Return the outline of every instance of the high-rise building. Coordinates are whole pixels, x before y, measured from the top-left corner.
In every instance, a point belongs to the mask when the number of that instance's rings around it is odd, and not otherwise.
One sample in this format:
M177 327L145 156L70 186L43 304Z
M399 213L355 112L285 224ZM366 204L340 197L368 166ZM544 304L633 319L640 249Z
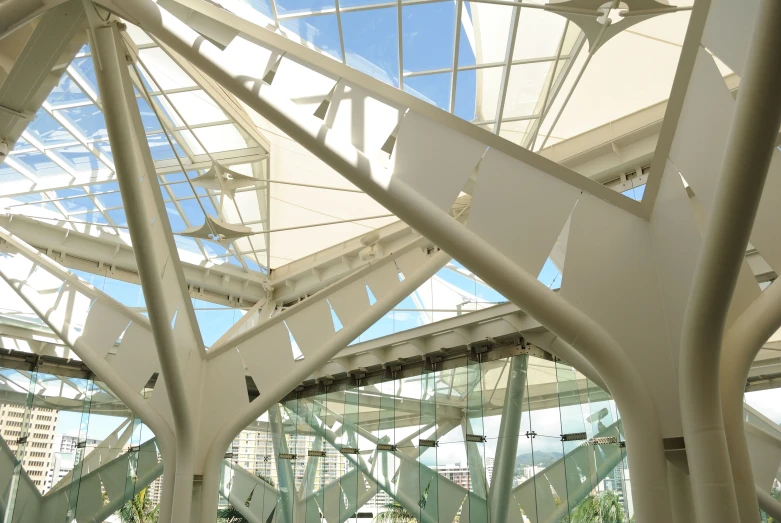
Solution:
M11 450L21 459L23 467L35 485L42 492L47 489L47 478L53 465L54 443L55 430L57 426L59 411L52 409L13 404L0 404L0 433Z

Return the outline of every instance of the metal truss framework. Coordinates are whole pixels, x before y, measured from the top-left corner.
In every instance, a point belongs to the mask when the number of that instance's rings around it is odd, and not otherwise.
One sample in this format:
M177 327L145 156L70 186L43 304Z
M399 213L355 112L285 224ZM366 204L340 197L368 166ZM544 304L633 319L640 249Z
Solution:
M263 84L254 92L217 64L219 51L205 43L196 50L191 45L198 39L191 30L148 4L137 2L114 8L144 26L212 76L242 100L274 123L367 193L457 257L468 267L544 323L557 335L588 357L617 399L623 413L631 464L643 473L634 479L638 520L658 517L660 512L671 519L661 435L676 430L675 412L663 412L659 420L650 414L665 404L658 390L649 391L653 384L644 380L637 366L643 357L626 337L626 331L591 317L604 302L587 306L583 292L591 292L592 281L587 285L577 276L578 270L589 266L590 252L578 247L577 237L587 231L592 245L598 226L625 237L621 250L657 248L681 236L679 231L672 235L662 226L671 206L679 205L676 211L692 213L689 203L675 196L678 172L666 176L665 205L657 204L649 221L629 219L629 226L605 227L604 219L617 211L589 195L566 196L567 190L558 190L557 197L564 219L571 214L573 199L579 203L571 219L581 232L575 234L570 226L567 259L569 274L562 293L567 299L557 298L539 287L523 268L533 264L498 244L486 227L489 223L495 234L498 223L518 223L506 216L478 210L477 201L473 199L468 229L450 219L441 204L447 186L460 189L465 179L445 168L451 179L429 180L402 169L388 185L382 170L364 155L309 116L302 114L288 101ZM480 170L486 169L492 152L479 147L443 126L432 132L435 125L410 112L405 117L396 140L395 154L416 156L414 144L421 132L443 141L442 150L430 142L426 153L444 163L444 142L450 152L456 139L461 141L459 162L474 165L481 157ZM696 176L696 170L684 168L683 148L674 141L670 153L697 195L710 205L708 183ZM648 313L662 319L671 306L684 311L688 295L674 292L661 296L668 302L665 308L657 309L649 303ZM735 310L742 311L759 293L748 288L735 292L742 304ZM475 193L482 196L481 185L491 187L491 176L478 174ZM692 242L688 264L697 261L699 242ZM692 16L701 22L707 14L708 6L703 4ZM644 283L651 289L666 286L664 281L647 279ZM686 141L679 128L689 121L681 117L675 139ZM541 185L546 183L526 166L528 175ZM494 154L494 172L502 166L502 158ZM698 40L698 29L690 30L687 40ZM690 214L691 231L698 232L694 215ZM649 261L649 274L663 274ZM720 78L711 88L726 89ZM751 240L756 240L762 233L756 226ZM509 162L520 169L521 162L510 158ZM549 206L550 222L563 224L554 218ZM406 163L405 169L416 169L412 163ZM507 191L507 180L503 180L502 190ZM558 234L561 228L553 228L551 234ZM614 302L610 308L623 307ZM726 132L727 125L717 132Z
M259 79L247 85L219 63L220 49L150 1L99 1L103 5L138 24L183 57L517 304L551 331L550 351L572 349L585 358L620 403L632 466L641 473L634 477L638 521L672 517L662 439L686 434L687 443L697 437L698 409L680 412L677 384L653 382L661 376L675 376L689 352L687 319L705 309L692 300L690 284L701 265L724 254L729 245L710 239L726 210L737 209L750 219L729 254L736 258L725 288L735 287L734 296L725 296L716 341L754 303L766 311L744 256L748 239L776 274L781 266L781 250L772 240L778 206L770 194L779 184L776 119L757 153L759 178L771 167L764 195L761 180L749 185L755 204L745 209L725 196L713 173L722 171L720 152L729 148L728 133L747 118L740 94L736 105L703 45L722 58L757 92L757 103L773 74L752 76L753 71L772 69L771 64L751 61L770 53L748 52L736 56L719 37L719 23L732 16L731 6L697 3L649 177L650 197L635 205L606 188L472 126L360 77L380 100L405 103L394 146L395 171L384 169L372 159L376 151L362 150ZM0 269L4 278L50 326L133 410L155 422L165 457L172 458L174 441L189 438L207 413L243 397L241 414L219 433L181 446L175 475L176 503L167 507L175 517L187 520L195 468L203 468L202 519L213 515L218 459L229 436L314 372L446 260L444 253L429 255L427 242L418 240L349 275L308 300L226 340L218 349L202 353L182 270L157 186L156 171L145 137L119 31L114 24L93 17L92 30L105 69L98 75L116 161L124 167L126 208L138 212L130 231L140 240L135 242L140 275L154 325L116 305L5 231L3 235L20 263ZM731 514L753 509L745 495L736 503L727 452L733 453L720 430L713 435L720 457L695 449L716 463L709 469L701 457L690 461L699 519L723 506ZM110 352L129 325L140 326L152 367L159 365L164 379L149 405L112 365L123 352ZM335 66L273 34L215 12L215 18L230 19L248 39L291 52L316 67L339 72L348 83L360 74ZM560 295L549 292L533 278L568 222L567 276ZM221 396L222 375L243 375L246 367L261 387L261 399L248 404L243 381ZM468 226L453 220L448 210L475 171ZM753 18L737 31L738 48L746 50L752 33L763 37L777 29L777 17L771 12L753 33ZM251 350L262 338L280 343L278 378L268 374L268 363ZM84 319L85 333L73 332L73 315L84 314L72 304L96 300ZM501 194L522 195L528 184L537 190L511 207ZM641 321L632 319L628 300L642 302ZM522 247L508 240L509 231L529 238ZM690 375L681 367L681 392L688 388ZM716 490L707 488L708 473L720 479ZM331 320L332 308L343 324L338 333ZM724 283L719 279L701 284L706 291ZM721 416L713 394L709 403L717 419ZM682 175L694 195L693 202L680 182ZM654 332L667 334L650 348ZM150 240L148 257L142 254L144 238ZM368 304L367 284L378 302ZM202 395L194 391L202 383L210 384ZM304 357L294 355L291 337ZM717 381L718 367L705 378ZM641 267L638 275L621 267ZM307 329L318 324L317 339ZM89 330L100 317L101 329ZM425 152L418 146L427 137ZM653 353L662 345L662 358Z

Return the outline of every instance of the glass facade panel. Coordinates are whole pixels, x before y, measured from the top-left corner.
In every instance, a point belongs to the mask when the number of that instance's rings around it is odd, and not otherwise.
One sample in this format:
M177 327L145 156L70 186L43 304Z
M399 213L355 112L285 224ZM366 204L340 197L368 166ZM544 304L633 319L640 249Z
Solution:
M384 375L355 373L350 381L292 394L242 431L227 451L220 475L220 518L254 516L270 522L343 522L394 517L425 522L492 521L492 489L497 489L512 521L558 521L603 496L613 496L627 518L632 514L626 458L615 405L610 396L566 364L521 354L512 357L473 352L447 364L431 361L413 366L389 366ZM4 493L3 506L12 514L30 509L29 497L53 498L49 514L57 521L87 520L98 513L108 516L134 497L136 505L152 512L160 498L162 465L153 434L118 401L102 383L88 377L62 378L37 371L0 370L0 385L15 402L0 405ZM503 421L507 401L510 409L521 409L517 427ZM526 381L513 387L509 375L525 365ZM500 460L511 463L510 475L497 469ZM499 456L499 448L509 448L508 455ZM106 286L108 279L92 283ZM153 394L152 386L142 393Z

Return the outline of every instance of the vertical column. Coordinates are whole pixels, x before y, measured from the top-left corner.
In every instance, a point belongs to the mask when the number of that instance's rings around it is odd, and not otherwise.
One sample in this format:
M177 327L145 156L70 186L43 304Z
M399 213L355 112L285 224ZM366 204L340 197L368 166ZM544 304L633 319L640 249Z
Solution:
M292 462L289 458L291 454L284 431L281 411L283 408L281 404L275 404L269 411L269 421L273 446L277 467L279 497L275 517L280 523L293 523L293 505L295 494L295 483Z
M440 504L438 475L431 469L431 465L438 466L436 441L437 439L436 428L431 435L424 433L420 435L418 451L419 455L420 483L419 487L420 493L421 521L439 521L439 508ZM430 371L424 371L420 378L420 426L436 426L437 420L436 384L438 372ZM420 440L428 442L423 444Z
M485 448L485 431L483 421L482 366L480 359L480 354L476 354L474 360L470 358L467 365L467 403L463 428L469 474L469 491L465 507L468 507L470 523L487 523L489 519L486 498L487 492L484 462Z
M577 382L577 377L572 367L557 361L556 368L557 388L563 445L566 499L562 499L564 505L567 505L570 513L578 507L596 486L592 481L594 465L591 458L593 449L588 446L586 439L586 433L585 418L589 415L584 413L583 399L587 399L587 395L582 395Z
M526 386L528 355L521 355L511 358L505 397L502 413L491 481L489 488L488 503L492 523L507 523L511 501L516 457Z
M343 425L340 430L341 434L339 445L336 450L342 453L343 472L340 481L341 488L345 498L345 502L340 504L339 521L355 521L354 513L351 509L357 496L361 457L358 453L358 443L356 429L359 416L359 388L357 384L348 388L344 391L343 416Z
M184 286L184 280L166 212L162 200L155 170L129 74L126 53L118 25L111 23L94 29L93 55L96 59L95 70L121 193L123 197L131 238L160 363L168 401L171 408L176 437L175 456L163 456L166 461L172 461L166 467L170 482L171 471L175 469L172 520L185 523L190 521L194 490L193 481L195 464L194 447L198 413L194 406L197 400L195 387L188 393L184 369L187 364L187 376L192 376L194 382L200 378L200 354L191 354L203 348L190 299Z
M727 139L711 212L695 271L684 316L681 338L679 381L681 416L697 517L700 522L731 522L741 520L720 402L720 360L726 319L760 201L781 123L781 64L778 59L778 50L781 46L781 3L776 0L760 0L741 80L739 92ZM749 496L748 517L754 517L757 507Z
M73 380L81 386L84 396L80 421L77 444L74 459L74 466L71 483L69 487L70 492L68 498L68 509L65 521L69 523L77 517L80 488L84 457L87 450L87 438L89 429L89 425L91 406L91 398L96 388L95 387L92 379L84 379L82 380Z
M327 482L328 467L329 461L322 436L310 430L313 435L311 447L312 453L306 458L307 460L302 487L302 496L301 501L304 509L303 520L307 523L321 523L323 508L325 500L325 492L323 488ZM318 417L327 406L327 393L316 395L311 403L311 410L303 409L302 414L308 426L312 427L322 423ZM333 449L331 449L331 456L333 456ZM321 453L326 453L324 457Z
M375 386L381 391L376 434L380 441L376 444L373 456L374 461L372 465L375 472L374 477L387 484L399 466L399 460L397 453L405 450L397 447L396 426L396 391L397 379L383 381ZM382 492L376 482L372 481L369 486L370 494L365 495L375 500L374 506L369 508L377 515L387 509L387 505L391 502L390 498Z

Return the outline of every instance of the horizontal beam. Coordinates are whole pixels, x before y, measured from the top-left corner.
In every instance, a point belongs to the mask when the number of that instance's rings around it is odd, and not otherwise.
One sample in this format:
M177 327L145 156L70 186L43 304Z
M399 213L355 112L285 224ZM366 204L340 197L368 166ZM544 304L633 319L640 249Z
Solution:
M269 283L274 289L273 298L277 303L285 304L304 296L310 295L322 289L364 266L369 262L360 259L360 253L372 245L377 245L375 257L381 257L387 252L392 252L410 242L418 234L403 222L397 221L362 236L356 237L277 268L271 271Z
M100 226L91 227L92 234L68 230L20 215L0 216L0 225L64 266L140 285L136 262L132 247L115 236L102 232ZM192 297L232 307L248 308L258 301L266 298L262 277L245 273L229 264L205 266L182 262L184 273Z

